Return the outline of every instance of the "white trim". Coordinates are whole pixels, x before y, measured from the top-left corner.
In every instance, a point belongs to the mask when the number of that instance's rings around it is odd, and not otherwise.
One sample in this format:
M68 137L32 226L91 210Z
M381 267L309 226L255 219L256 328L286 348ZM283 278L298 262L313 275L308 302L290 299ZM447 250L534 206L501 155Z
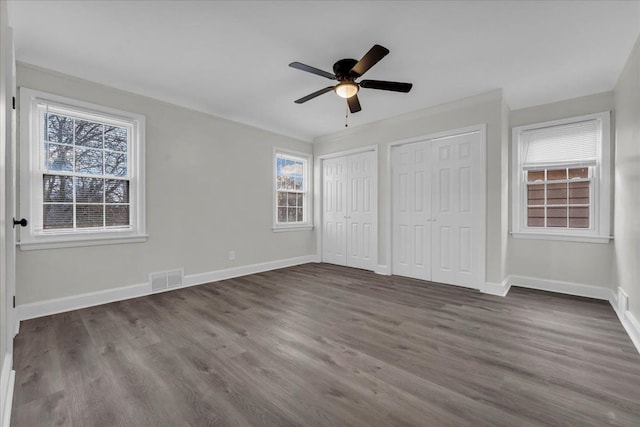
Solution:
M628 309L628 300L626 300L626 293L620 288L618 288L618 294L608 288L571 282L567 282L521 276L509 276L503 280L502 284L490 283L486 283L482 291L483 293L505 297L512 286L534 289L571 295L591 298L608 301L617 315L621 323L636 349L640 354L640 323Z
M626 311L622 317L618 314L622 324L630 338L636 349L640 354L640 323L630 311Z
M313 230L314 226L312 225L297 225L295 226L284 226L272 227L272 231L275 232L280 232L299 231L308 231Z
M540 233L530 232L511 232L510 234L515 238L535 240L553 240L570 241L592 243L598 243L605 244L610 242L615 237L611 236L594 236L576 235L556 233L538 232Z
M18 243L22 250L59 248L120 243L143 242L148 238L145 229L145 116L138 114L27 88L20 87L20 168L21 172L19 207L21 216L28 219L28 226L20 230L20 238ZM37 232L34 227L42 222L42 194L38 187L38 180L43 168L36 165L38 153L33 150L42 150L41 144L33 144L33 137L39 133L39 120L34 113L39 102L64 106L75 111L80 110L76 115L93 114L105 120L116 123L120 122L131 131L131 139L130 150L127 154L129 171L131 226L123 229L80 230L56 232Z
M388 265L384 265L378 264L376 267L376 269L374 271L376 274L389 276L390 274L391 276Z
M618 287L618 298L617 305L615 306L617 311L620 313L624 313L629 310L629 298L625 291L620 287Z
M640 353L640 323L629 310L629 299L625 291L620 287L618 287L618 294L617 303L611 302L612 305L620 321L638 352Z
M249 265L230 268L203 273L188 275L184 277L183 287L186 287L224 280L247 275L283 268L314 262L317 260L315 255L304 256L280 260L272 261Z
M608 243L610 239L611 189L611 145L610 110L576 117L520 126L512 128L511 153L511 177L512 181L511 196L511 219L512 237L517 238L535 238L545 240L558 240L597 243ZM591 228L581 231L577 229L558 229L526 227L524 214L526 193L523 189L523 155L521 136L524 132L529 130L563 125L592 120L599 121L601 130L597 151L598 157L596 161L592 187L590 213L592 217Z
M152 294L149 283L142 283L133 285L49 300L26 304L17 306L17 320L21 321L83 308L95 306L144 296ZM318 262L318 257L314 255L304 256L218 270L184 276L183 286L169 289L167 291L233 278L256 273L314 262Z
M32 303L19 305L16 307L18 320L21 321L64 312L120 301L143 296L150 294L149 283L143 283L134 285L65 297L53 299Z
M360 154L366 152L373 151L377 151L379 145L368 145L370 146L365 146L353 149L330 153L318 156L317 159L322 160L336 158L343 157L355 154Z
M490 282L486 282L482 291L484 293L497 296L505 297L510 290L511 284L507 277L499 284Z
M76 247L131 243L140 243L144 242L148 239L149 235L136 235L126 236L118 234L111 236L105 232L104 234L92 233L87 236L81 236L76 234L68 236L60 236L42 241L37 241L39 236L34 238L34 241L23 241L15 243L24 251L33 250Z
M583 284L579 283L529 277L524 276L510 275L507 280L509 287L514 286L553 292L571 295L591 298L609 301L617 300L613 291L607 287Z
M1 398L0 419L3 427L9 427L10 423L13 397L15 378L15 372L12 368L12 353L5 353L0 377L0 394Z

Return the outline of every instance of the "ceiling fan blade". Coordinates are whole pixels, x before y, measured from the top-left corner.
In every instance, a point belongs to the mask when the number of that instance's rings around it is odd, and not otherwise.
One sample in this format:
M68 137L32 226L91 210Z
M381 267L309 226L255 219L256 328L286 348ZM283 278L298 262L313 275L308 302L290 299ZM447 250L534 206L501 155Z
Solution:
M349 107L349 109L352 114L361 111L361 108L357 94L351 97L346 99Z
M376 44L361 58L351 70L350 73L353 76L357 77L362 76L366 72L378 62L385 56L389 53L389 50L382 46Z
M324 77L333 80L337 79L334 74L330 73L308 65L297 62L293 62L289 64L290 67L304 71Z
M300 104L308 101L316 97L328 92L332 91L334 88L334 86L330 86L325 88L324 88L312 93L297 100L295 100L295 103Z
M372 80L363 80L359 83L360 87L365 88L375 89L391 91L402 92L406 93L410 91L413 85L410 83L392 82L388 81Z

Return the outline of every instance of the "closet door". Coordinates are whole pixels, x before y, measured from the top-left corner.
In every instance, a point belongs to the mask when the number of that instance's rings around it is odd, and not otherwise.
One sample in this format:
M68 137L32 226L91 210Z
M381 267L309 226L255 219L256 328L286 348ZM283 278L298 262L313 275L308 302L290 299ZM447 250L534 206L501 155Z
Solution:
M348 174L347 205L347 266L366 269L374 270L376 245L375 240L377 231L375 221L377 205L377 193L375 176L376 172L376 152L370 151L347 157Z
M431 176L430 165L431 149L429 143L425 142L404 145L392 148L392 225L393 274L427 280L431 280Z
M324 262L342 265L346 265L347 257L347 211L346 207L347 185L347 157L327 159L322 162L323 166L323 224L322 261Z
M480 132L475 132L394 147L391 152L392 208L392 274L443 283L479 288L484 280L485 222L485 183L484 146Z
M477 288L484 279L484 215L485 182L483 162L483 151L479 132L432 141L433 176L432 195L433 206L432 215L433 254L432 263L432 281Z

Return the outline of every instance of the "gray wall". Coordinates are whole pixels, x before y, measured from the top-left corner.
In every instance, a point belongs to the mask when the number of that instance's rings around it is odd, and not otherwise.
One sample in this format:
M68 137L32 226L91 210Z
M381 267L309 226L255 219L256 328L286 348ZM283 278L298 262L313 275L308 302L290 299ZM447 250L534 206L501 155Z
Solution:
M497 90L491 92L369 124L334 134L317 138L314 142L314 152L316 156L343 151L365 146L378 145L378 264L385 265L389 263L386 251L389 233L386 207L391 202L388 185L388 152L389 144L397 141L480 124L487 124L487 247L486 276L488 282L501 283L505 276L506 230L503 221L507 214L506 199L502 191L507 188L506 162L506 140L503 139L505 110L501 91Z
M636 319L640 319L640 37L635 45L615 88L616 130L615 182L615 215L614 242L620 287L629 295L630 312Z
M147 282L149 272L184 268L187 275L275 260L315 254L315 235L313 231L272 232L272 203L273 146L311 153L311 144L202 113L23 64L18 64L17 73L18 85L145 115L146 120L146 200L148 241L143 243L43 250L17 251L17 304L23 304ZM236 250L236 261L228 261L228 250Z
M612 242L606 244L543 240L534 240L509 237L508 274L513 275L599 286L615 289L616 285L615 275L614 246ZM524 125L613 110L614 106L613 91L597 94L529 108L511 111L509 115L509 148L511 148L512 128ZM614 128L615 117L612 116L611 128ZM511 201L511 185L509 185L509 196Z

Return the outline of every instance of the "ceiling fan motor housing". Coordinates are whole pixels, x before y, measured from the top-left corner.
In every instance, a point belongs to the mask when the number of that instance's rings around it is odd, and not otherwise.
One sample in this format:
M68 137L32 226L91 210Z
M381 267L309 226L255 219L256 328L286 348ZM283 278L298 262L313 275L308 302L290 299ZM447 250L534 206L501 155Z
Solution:
M350 74L352 69L358 62L358 60L352 59L342 59L338 61L333 65L333 70L336 77L339 81L348 80L352 81L358 76Z

